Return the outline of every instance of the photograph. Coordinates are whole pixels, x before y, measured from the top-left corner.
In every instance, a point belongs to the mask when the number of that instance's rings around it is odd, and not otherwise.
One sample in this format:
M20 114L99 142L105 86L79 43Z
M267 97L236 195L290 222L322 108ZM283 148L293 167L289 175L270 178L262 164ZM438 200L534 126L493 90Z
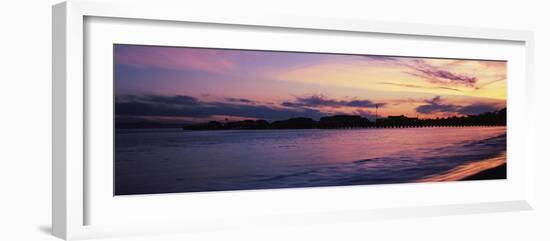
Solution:
M400 56L371 53L334 53L212 48L181 46L160 46L113 43L113 67L114 97L114 113L114 195L126 195L323 187L491 180L507 179L507 144L507 59L466 59L449 56Z

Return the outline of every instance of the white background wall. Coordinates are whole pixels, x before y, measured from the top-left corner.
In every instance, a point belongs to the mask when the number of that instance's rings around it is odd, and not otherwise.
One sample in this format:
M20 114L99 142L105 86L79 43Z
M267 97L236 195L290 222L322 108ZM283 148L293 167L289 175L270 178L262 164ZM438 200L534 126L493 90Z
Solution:
M547 71L550 67L550 23L549 6L545 6L546 1L462 0L449 1L433 0L385 0L367 1L363 0L313 1L282 0L262 1L221 0L217 2L203 1L199 5L211 7L213 15L222 11L268 11L293 15L355 18L362 19L500 28L526 29L535 31L535 61L536 109L540 110L537 123L538 181L536 211L443 217L322 225L302 225L291 228L277 228L262 230L235 230L166 237L162 240L294 240L530 240L550 240L550 189L546 184L550 184L548 159L543 150L550 148L550 143L543 137L550 136L548 124L549 100L550 75ZM0 240L57 240L49 234L50 225L51 187L51 100L51 5L58 2L49 0L22 0L18 1L3 1L0 9L0 87ZM116 240L161 240L157 237L126 238Z

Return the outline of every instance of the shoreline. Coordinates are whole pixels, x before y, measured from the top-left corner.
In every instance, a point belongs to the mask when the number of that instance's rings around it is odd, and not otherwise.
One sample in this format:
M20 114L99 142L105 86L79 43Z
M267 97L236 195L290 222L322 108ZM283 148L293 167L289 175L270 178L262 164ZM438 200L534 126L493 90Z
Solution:
M484 180L501 179L506 179L507 175L506 164L506 152L504 151L493 157L472 163L467 164L459 166L442 174L438 174L419 179L415 182L431 182L454 181Z
M507 177L507 164L505 163L496 167L490 168L475 174L466 177L460 180L462 181L483 180L502 179L506 179Z

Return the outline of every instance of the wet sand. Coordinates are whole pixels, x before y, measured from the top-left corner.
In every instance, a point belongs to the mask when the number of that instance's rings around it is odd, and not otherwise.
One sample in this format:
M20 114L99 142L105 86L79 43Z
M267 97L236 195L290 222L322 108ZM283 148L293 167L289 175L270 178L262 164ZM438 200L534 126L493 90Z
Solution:
M507 166L506 164L502 164L502 165L492 168L464 178L464 179L461 180L482 180L501 179L506 179L507 177Z
M506 179L506 152L502 152L497 156L480 161L463 165L441 174L426 177L416 181L418 182L432 182L451 181L474 180Z

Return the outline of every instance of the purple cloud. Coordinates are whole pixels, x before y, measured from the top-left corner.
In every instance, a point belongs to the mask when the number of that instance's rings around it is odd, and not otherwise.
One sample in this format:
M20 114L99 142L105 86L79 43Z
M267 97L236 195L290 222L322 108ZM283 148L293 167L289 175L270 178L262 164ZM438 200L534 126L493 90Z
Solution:
M130 117L138 118L147 117L170 117L207 118L218 115L237 116L245 118L253 118L270 120L285 119L296 117L304 117L316 119L329 114L312 108L304 107L296 107L290 108L286 107L270 106L257 104L253 101L247 102L209 102L201 101L195 97L189 96L175 96L145 95L141 96L134 95L130 96L122 96L117 99L115 105L115 112L117 116L117 121Z
M253 101L248 99L242 98L236 98L229 97L225 98L226 101L233 102L248 103L253 103Z
M426 100L425 101L427 104L419 106L416 108L416 112L424 114L429 114L441 112L449 112L453 113L457 112L460 108L460 106L456 105L447 104L443 104L440 96L437 96L432 99Z
M465 74L452 72L432 65L420 58L408 57L399 57L377 56L364 56L367 60L372 61L406 67L411 70L406 72L411 75L419 77L435 84L447 85L452 84L462 85L475 88L478 80L477 77Z
M406 65L414 71L407 73L424 79L432 83L439 84L447 85L452 84L463 85L469 87L475 88L478 80L477 77L464 74L460 73L454 73L444 69L432 65L422 59L414 59L407 62Z
M313 95L306 97L296 97L296 101L286 101L282 103L283 106L292 107L355 107L370 108L378 106L380 107L385 105L385 103L376 103L370 100L363 99L345 100L341 100L331 99L326 97L322 95Z
M460 105L456 105L443 103L441 96L437 96L431 99L425 100L426 104L418 106L415 111L422 114L444 113L448 113L466 115L475 115L487 112L492 112L497 110L503 107L499 104L491 103L476 103L464 106Z
M477 104L474 104L462 107L458 112L461 114L466 115L476 115L481 113L497 111L495 110L499 109L498 106L493 105L489 104L479 103L475 103Z

